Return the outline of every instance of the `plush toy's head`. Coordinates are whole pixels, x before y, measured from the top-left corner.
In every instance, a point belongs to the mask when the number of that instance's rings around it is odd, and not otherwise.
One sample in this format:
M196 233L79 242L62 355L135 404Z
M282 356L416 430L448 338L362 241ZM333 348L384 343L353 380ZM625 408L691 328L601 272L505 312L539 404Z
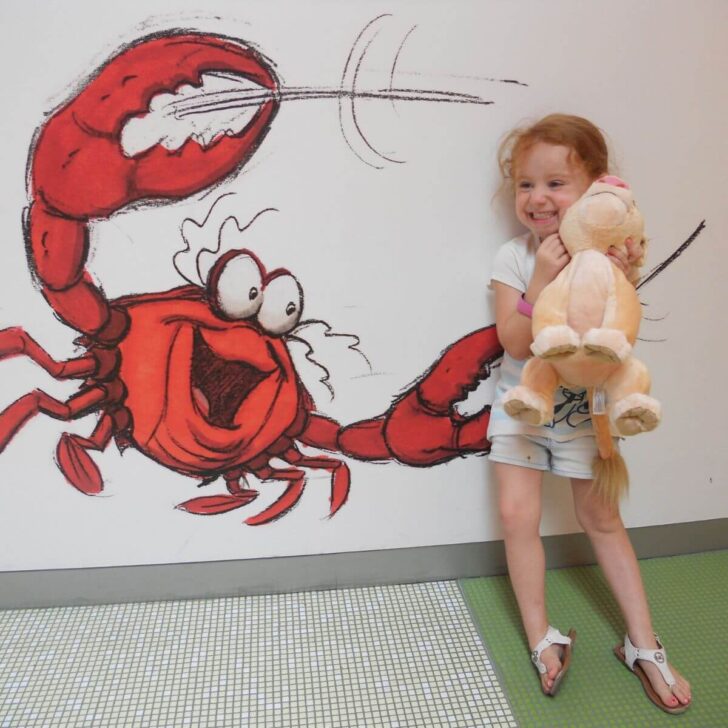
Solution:
M626 241L630 238L644 247L644 225L642 216L637 208L628 185L617 177L607 176L595 181L580 198L566 212L559 228L559 233L563 243L571 256L580 251L591 249L606 252L611 245L626 250Z

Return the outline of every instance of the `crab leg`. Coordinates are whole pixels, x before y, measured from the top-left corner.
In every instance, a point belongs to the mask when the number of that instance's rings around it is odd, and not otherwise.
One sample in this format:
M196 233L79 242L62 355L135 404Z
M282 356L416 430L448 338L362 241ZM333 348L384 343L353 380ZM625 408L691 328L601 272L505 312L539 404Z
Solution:
M300 467L322 469L331 473L332 479L329 517L333 516L345 503L348 497L350 486L350 470L344 462L325 456L305 456L294 447L289 447L284 452L275 454L288 462ZM261 525L280 518L294 507L302 495L305 483L304 471L294 468L276 470L267 465L254 471L257 476L264 480L284 480L289 482L289 486L278 500L261 513L246 520L247 525Z
M321 455L314 457L304 456L296 448L290 448L282 457L288 462L298 466L325 470L331 473L332 478L329 517L333 516L347 501L350 488L350 472L348 466L342 461L329 457Z
M14 327L0 331L0 359L6 359L23 354L41 366L56 379L77 378L84 378L95 374L98 368L96 358L91 354L61 362L54 359L31 337L21 327Z
M57 419L66 420L74 419L90 412L109 399L109 393L104 386L94 386L81 391L65 402L55 399L41 390L35 390L17 400L6 408L0 415L0 452L2 452L13 437L30 418L41 412Z
M70 484L81 492L87 495L95 495L103 491L103 479L97 466L91 458L87 451L92 450L100 452L104 450L112 438L114 431L114 420L110 414L104 413L100 419L89 439L72 433L64 433L59 441L56 452L56 460L59 467Z
M223 494L193 498L176 506L176 508L197 515L213 515L230 511L243 506L255 499L259 492L253 489L243 488L240 484L241 479L245 482L242 470L238 468L223 474L229 494Z
M276 470L267 465L266 467L254 473L263 480L282 480L290 483L283 494L269 507L257 515L246 519L245 523L249 525L262 525L278 519L292 509L299 501L303 492L305 483L305 472L296 468L291 468Z

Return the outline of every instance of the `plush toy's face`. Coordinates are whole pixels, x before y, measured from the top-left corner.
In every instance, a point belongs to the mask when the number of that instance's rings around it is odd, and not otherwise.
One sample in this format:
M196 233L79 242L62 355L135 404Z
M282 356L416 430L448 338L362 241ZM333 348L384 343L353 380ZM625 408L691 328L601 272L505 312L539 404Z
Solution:
M630 189L625 186L597 180L591 185L580 199L575 202L566 212L559 229L560 236L569 253L573 256L577 252L589 249L594 249L606 252L611 245L625 250L628 237L637 242L644 240L644 226L641 214L637 208Z

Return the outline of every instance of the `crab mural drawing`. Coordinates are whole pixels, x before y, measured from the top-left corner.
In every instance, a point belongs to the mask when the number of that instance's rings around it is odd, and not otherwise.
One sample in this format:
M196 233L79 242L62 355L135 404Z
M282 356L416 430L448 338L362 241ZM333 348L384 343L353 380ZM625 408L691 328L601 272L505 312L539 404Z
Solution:
M351 480L346 462L330 454L304 455L298 444L366 461L393 461L424 468L470 453L487 453L488 407L471 416L461 416L453 405L486 378L501 352L493 326L482 328L449 345L435 363L380 416L345 426L319 412L295 368L287 344L301 318L304 292L295 276L284 268L269 271L253 250L232 249L216 261L203 284L109 300L85 268L90 248L88 224L141 201L177 201L216 185L242 168L262 143L284 99L334 95L350 99L352 90L281 89L272 62L242 41L199 33L169 32L140 39L114 56L70 99L49 116L34 140L29 163L29 206L24 220L28 258L37 286L60 320L78 332L83 354L65 361L56 361L21 327L0 330L0 359L27 355L55 378L81 380L80 390L64 402L37 389L21 397L0 412L0 453L29 419L40 413L66 422L96 412L98 421L90 435L62 434L55 459L68 483L90 496L103 491L104 479L90 452L102 452L113 439L120 449L133 447L167 468L209 484L222 478L227 492L190 499L177 506L190 513L206 515L226 512L250 503L258 493L247 486L245 475L287 484L283 494L270 506L245 521L250 525L265 524L286 514L302 496L307 469L324 469L331 477L330 516L346 502ZM389 87L380 97L433 101L487 103L477 98L457 99L455 94L413 92ZM272 467L272 458L285 461L287 468Z

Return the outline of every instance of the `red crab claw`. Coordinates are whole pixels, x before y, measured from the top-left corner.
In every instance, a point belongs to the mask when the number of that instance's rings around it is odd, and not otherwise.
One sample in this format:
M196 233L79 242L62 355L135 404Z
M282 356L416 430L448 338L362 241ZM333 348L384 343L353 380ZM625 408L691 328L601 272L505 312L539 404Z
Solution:
M335 423L319 417L311 421L301 440L307 443L338 450L351 457L363 460L396 460L407 465L424 467L444 462L469 453L488 453L490 448L486 435L490 414L489 405L473 416L460 416L454 405L478 386L479 381L488 377L491 368L503 353L497 337L495 326L490 326L466 335L446 349L430 370L396 401L386 413L378 417L358 422L339 430L334 427Z
M179 200L216 184L244 164L262 141L279 106L278 85L271 63L258 52L237 41L209 35L179 32L142 39L122 50L99 69L74 97L57 109L41 129L31 153L30 170L31 203L26 230L31 263L50 304L64 321L101 341L115 341L122 337L127 320L122 311L109 308L104 296L84 271L89 245L88 220L106 217L135 201L154 199Z

